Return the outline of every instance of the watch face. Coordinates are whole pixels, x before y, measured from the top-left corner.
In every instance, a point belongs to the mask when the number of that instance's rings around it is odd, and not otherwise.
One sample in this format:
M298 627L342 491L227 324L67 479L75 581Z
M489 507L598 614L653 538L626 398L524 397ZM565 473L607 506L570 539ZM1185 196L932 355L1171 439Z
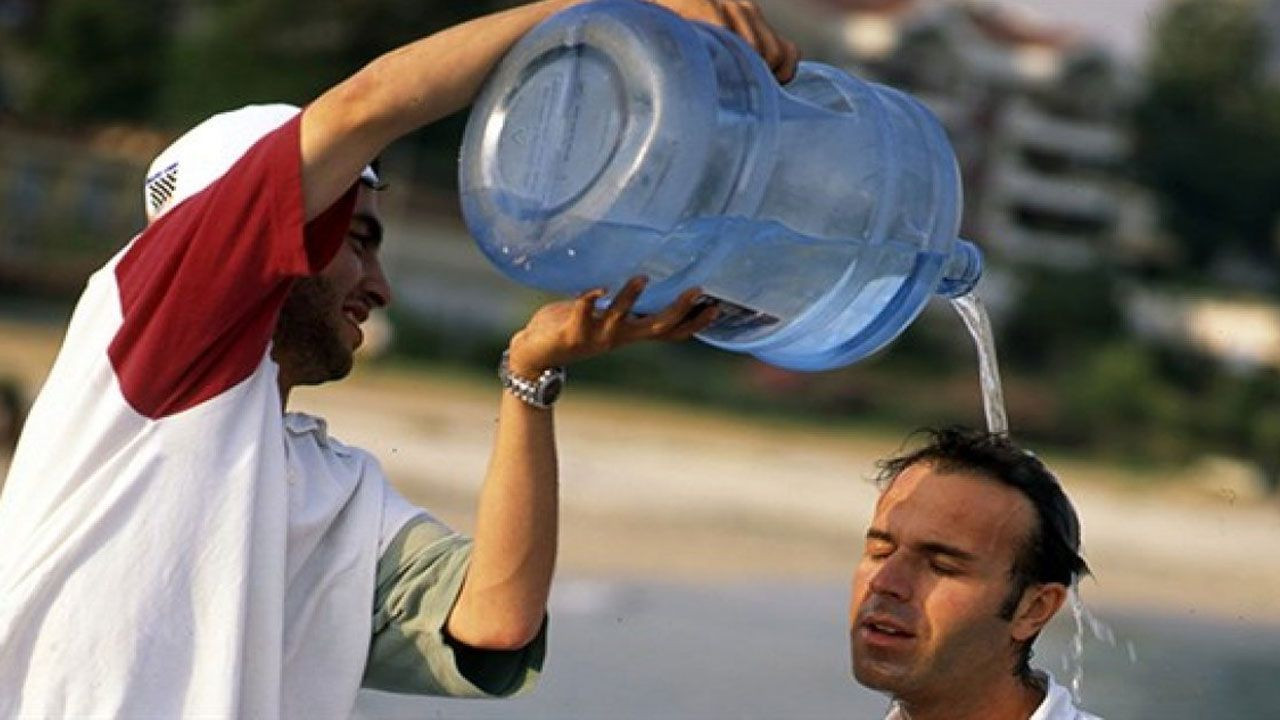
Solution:
M548 379L546 383L541 387L540 400L545 404L551 404L557 399L563 389L564 381L562 377L558 375Z

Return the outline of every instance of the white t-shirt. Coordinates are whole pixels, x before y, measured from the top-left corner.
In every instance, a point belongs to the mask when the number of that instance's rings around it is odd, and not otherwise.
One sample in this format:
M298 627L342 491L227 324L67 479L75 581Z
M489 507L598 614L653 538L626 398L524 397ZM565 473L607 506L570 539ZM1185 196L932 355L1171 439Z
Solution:
M369 649L376 564L383 548L407 521L421 512L393 492L374 458L329 439L322 420L283 413L269 346L279 308L294 279L321 270L344 240L355 196L350 193L312 223L303 223L298 124L295 117L254 146L222 179L155 222L91 278L71 320L63 348L32 410L0 501L0 717L345 717L351 713Z
M1079 709L1075 706L1070 692L1060 685L1047 673L1042 673L1047 681L1047 690L1045 698L1028 720L1102 720L1096 716ZM887 716L885 720L909 720L896 705Z

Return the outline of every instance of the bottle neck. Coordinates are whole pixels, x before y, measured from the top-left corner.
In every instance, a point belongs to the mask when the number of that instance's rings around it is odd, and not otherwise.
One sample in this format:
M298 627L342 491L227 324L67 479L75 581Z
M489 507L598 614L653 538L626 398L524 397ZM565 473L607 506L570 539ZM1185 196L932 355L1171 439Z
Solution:
M983 262L981 253L975 245L965 239L957 239L954 249L944 264L941 280L935 292L947 298L956 298L971 292L982 274Z

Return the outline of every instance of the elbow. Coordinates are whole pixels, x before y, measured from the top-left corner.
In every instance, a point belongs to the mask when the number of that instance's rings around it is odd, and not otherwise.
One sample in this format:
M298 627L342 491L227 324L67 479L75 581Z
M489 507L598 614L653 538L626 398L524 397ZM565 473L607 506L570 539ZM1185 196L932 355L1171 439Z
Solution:
M447 631L452 638L472 648L489 651L514 651L523 649L536 639L542 630L545 620L545 614L540 614L535 617L525 618L511 618L498 622L493 621L474 623L458 623L451 621L448 625Z
M517 630L495 633L488 637L483 644L478 646L479 648L492 651L518 651L529 645L537 636L538 628L534 627L531 631Z

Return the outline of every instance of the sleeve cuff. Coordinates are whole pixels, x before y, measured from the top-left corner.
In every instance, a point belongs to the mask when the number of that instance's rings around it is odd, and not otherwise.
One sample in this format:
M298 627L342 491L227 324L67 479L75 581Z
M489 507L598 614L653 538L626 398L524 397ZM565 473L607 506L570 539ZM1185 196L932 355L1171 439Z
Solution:
M460 591L470 559L472 541L422 517L403 528L379 561L378 584L375 600L373 633L363 686L391 692L476 698L506 697L527 690L537 682L545 656L546 621L537 637L523 649L512 651L477 650L448 639L444 627Z

